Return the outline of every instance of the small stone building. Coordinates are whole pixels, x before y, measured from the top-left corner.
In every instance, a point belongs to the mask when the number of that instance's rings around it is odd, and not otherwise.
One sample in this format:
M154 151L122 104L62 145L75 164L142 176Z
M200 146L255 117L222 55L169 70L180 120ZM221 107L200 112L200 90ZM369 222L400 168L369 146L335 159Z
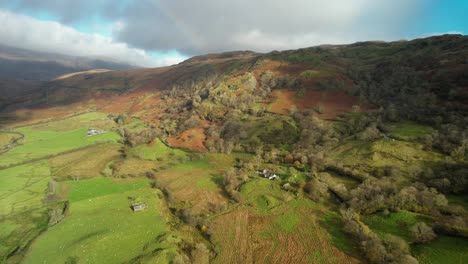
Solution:
M139 203L141 204L135 204L131 205L131 209L135 212L142 211L146 209L146 205L143 203Z

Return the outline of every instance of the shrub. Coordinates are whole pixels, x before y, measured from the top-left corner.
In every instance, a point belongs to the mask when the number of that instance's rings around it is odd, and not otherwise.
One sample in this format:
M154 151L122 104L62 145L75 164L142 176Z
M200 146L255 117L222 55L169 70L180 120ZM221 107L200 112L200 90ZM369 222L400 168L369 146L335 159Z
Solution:
M422 222L418 222L410 228L410 232L412 237L415 242L420 243L427 243L435 239L436 235L433 231L431 227L429 227L426 223Z
M315 177L305 184L304 189L303 187L304 192L308 194L309 198L316 202L320 202L329 197L329 193L328 190L327 185L321 182L316 178Z

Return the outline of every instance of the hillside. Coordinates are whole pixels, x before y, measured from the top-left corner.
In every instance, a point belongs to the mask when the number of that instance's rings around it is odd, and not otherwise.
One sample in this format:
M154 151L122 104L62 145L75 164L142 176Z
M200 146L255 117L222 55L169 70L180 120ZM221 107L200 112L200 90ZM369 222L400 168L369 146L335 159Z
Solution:
M408 41L388 42L365 42L346 45L330 45L263 54L245 51L198 56L173 66L145 69L80 71L51 79L27 95L4 101L0 117L0 259L7 263L65 262L76 263L275 263L468 263L468 36L445 35ZM132 212L135 205L144 206L143 212Z
M16 48L3 45L0 45L0 93L2 97L11 98L28 94L39 87L44 83L58 76L69 73L93 69L103 69L116 70L133 69L137 67L122 63L114 62L109 59L99 58L76 57L50 53L46 53Z

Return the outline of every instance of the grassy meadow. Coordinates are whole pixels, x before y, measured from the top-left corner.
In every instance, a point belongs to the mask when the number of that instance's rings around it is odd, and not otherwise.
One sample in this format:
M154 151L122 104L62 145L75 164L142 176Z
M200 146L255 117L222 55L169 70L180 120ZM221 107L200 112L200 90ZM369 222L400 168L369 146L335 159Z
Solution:
M387 216L376 214L364 217L363 220L370 228L380 236L383 237L387 234L398 236L404 238L406 241L411 242L410 232L409 231L410 227L418 222L424 221L428 221L427 217L423 215L403 210L398 212L392 213Z
M354 257L358 253L340 229L340 221L337 214L329 210L325 205L316 203L301 195L297 196L281 189L278 182L260 178L249 180L241 189L242 205L214 218L214 231L213 241L220 253L213 263L235 263L241 261L247 261L269 263L358 263L358 259ZM322 222L325 217L329 220L327 225ZM327 231L331 226L335 229L331 232ZM303 252L303 254L297 254L293 252Z
M120 138L115 132L108 132L93 136L87 136L87 129L83 128L60 132L51 130L36 130L32 127L25 127L17 130L25 135L23 144L16 147L3 154L0 162L0 166L6 166L26 162L33 159L43 158L48 156L75 149L95 144L101 142L115 142Z
M113 132L103 134L87 138L87 127L95 127L112 128L112 121L108 120L107 115L99 113L89 113L70 118L18 128L14 131L26 136L18 145L1 155L0 166L8 166L10 167L0 170L0 259L4 258L15 249L24 249L30 241L47 228L48 222L48 208L50 204L46 199L49 191L48 186L52 179L61 180L72 175L80 175L84 173L90 177L98 176L108 161L117 155L116 143L110 143L93 147L96 143L107 141L116 142L119 136ZM50 158L51 155L78 149L89 145L91 148L80 149L77 153L70 153ZM10 165L19 163L24 165L11 166Z
M468 241L462 238L447 236L439 236L436 240L427 245L416 245L412 247L412 252L416 257L421 264L437 264L441 263L448 264L457 264L468 263L468 254L467 250L468 246Z
M12 166L0 171L0 255L3 259L18 248L20 252L7 260L12 263L169 263L186 250L185 246L201 242L209 244L219 253L210 257L214 263L258 262L263 263L358 263L362 261L357 244L343 231L343 223L337 207L329 201L318 203L308 198L303 190L287 191L283 184L309 180L311 176L306 169L296 168L297 178L290 174L292 164L277 164L260 163L256 169L267 168L280 176L280 180L272 181L260 177L251 169L248 181L238 186L240 201L236 202L226 193L223 176L228 170L253 159L253 154L234 152L230 154L212 153L193 153L170 147L156 137L151 143L130 147L120 143L116 125L106 114L93 112L65 119L17 128L25 137L19 145L1 155L0 166ZM431 130L409 122L391 124L387 128L390 139L382 138L368 143L351 137L326 154L332 160L371 174L377 169L396 165L404 179L409 179L415 166L423 167L425 163L441 161L442 157L438 152L424 150L419 140ZM379 213L363 216L362 221L383 240L389 234L401 237L410 244L412 253L422 263L439 263L444 259L451 263L464 263L468 260L465 252L466 240L444 235L427 245L414 245L408 229L418 221L432 222L426 216L402 210L386 216ZM283 150L289 150L293 145L290 136L298 136L297 124L292 118L267 115L263 118L249 117L242 120L247 137L241 141L248 144L270 141ZM49 227L49 210L56 202L69 201L64 220ZM319 178L323 174L351 190L361 183L347 176L328 171L318 173ZM138 132L148 127L142 121L135 120L119 127ZM448 196L449 203L466 207L466 196ZM147 209L141 212L133 212L129 205L139 202L146 203ZM86 133L89 127L107 130L104 134L88 137ZM57 185L54 191L56 201L47 200L50 182ZM208 225L209 233L203 233L201 223ZM289 133L278 133L285 130Z
M21 136L20 134L7 132L1 132L0 130L0 149L1 149L5 147L10 144L13 140L20 138Z
M17 247L24 248L31 238L32 239L47 227L47 208L44 204L44 200L46 196L46 190L51 177L50 170L45 160L33 163L14 167L8 169L0 170L0 259L4 258L8 254Z
M186 156L186 152L178 149L174 149L169 147L163 143L160 139L156 139L149 144L143 144L135 147L130 150L130 155L132 155L143 159L155 161L177 161L184 160Z
M111 179L103 178L97 178L78 182L68 182L72 187L67 198L71 202L69 214L64 221L50 228L33 243L23 263L65 263L72 260L85 263L119 263L129 261L145 253L151 252L158 247L157 238L168 231L167 221L164 215L164 204L155 190L148 188L147 181L140 181L114 184ZM141 212L133 212L130 208L132 200L128 197L132 197L147 205L147 209ZM174 254L173 249L165 248L155 259L155 263L167 263L166 254Z
M406 141L416 141L422 139L425 135L429 134L434 130L430 127L418 124L408 121L403 121L405 122L392 123L385 128L389 130L389 135L390 137Z

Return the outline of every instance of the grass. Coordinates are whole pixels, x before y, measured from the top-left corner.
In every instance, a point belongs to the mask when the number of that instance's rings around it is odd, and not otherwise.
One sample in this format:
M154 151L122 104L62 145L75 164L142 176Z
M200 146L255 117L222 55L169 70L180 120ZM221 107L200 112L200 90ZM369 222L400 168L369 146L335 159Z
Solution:
M44 198L48 183L50 179L50 171L46 161L41 161L35 163L24 165L2 170L0 170L0 216L13 214L25 211L34 208L44 206L42 201Z
M358 170L365 171L372 174L374 169L394 166L398 167L404 176L411 176L411 170L418 166L421 168L425 167L430 163L439 163L442 159L442 155L438 153L423 150L421 144L417 143L396 140L396 141L381 139L373 142L367 142L354 140L350 140L338 147L332 150L329 154L332 159L344 165L351 166Z
M209 153L205 154L206 162L213 168L222 173L224 172L235 165L237 159L238 160L243 161L245 162L251 160L253 157L253 155L245 153L239 153L235 152L230 154L214 153Z
M63 132L51 131L37 131L30 127L25 127L17 130L25 135L24 144L16 147L3 154L0 162L0 166L15 164L60 153L66 151L86 146L95 144L99 142L115 142L120 138L115 132L110 132L88 137L86 128L77 129Z
M108 114L99 112L90 112L60 120L40 124L29 126L35 131L51 131L62 132L79 129L80 128L95 128L105 130L110 130L116 127L116 123L108 117Z
M283 195L280 187L277 182L264 179L258 178L250 181L243 185L240 191L243 201L253 207L257 213L264 214L270 214L272 209L280 204L280 200L282 199Z
M448 264L461 264L468 263L468 240L462 238L446 236L439 236L436 240L427 245L417 245L412 248L412 254L418 259L419 263L424 264L437 264L441 263Z
M339 175L335 173L328 173L331 177L333 179L338 183L341 183L345 185L348 190L350 190L358 186L360 183L359 181L353 178L346 176Z
M219 185L222 178L219 171L214 168L208 162L206 158L203 159L192 161L177 165L162 171L156 172L156 178L161 187L167 189L171 193L171 197L174 198L173 202L174 207L186 208L190 206L193 213L205 214L212 210L213 205L224 205L227 203L226 199L223 195Z
M50 171L46 161L41 161L30 164L24 165L2 170L0 170L0 261L13 250L18 247L23 249L30 240L37 236L47 225L47 209L44 204L47 186L50 179Z
M137 133L142 131L148 128L148 127L143 121L136 119L130 118L129 123L122 126L121 128L127 129L128 130L134 133Z
M219 188L218 187L215 182L211 178L207 177L205 177L198 180L197 179L196 185L197 183L197 188L205 190L215 191Z
M110 178L99 177L93 179L78 181L73 181L67 182L67 185L71 187L71 189L68 195L68 200L71 202L76 202L110 194L121 193L132 190L140 189L144 187L149 185L147 181L139 181L119 183Z
M405 239L406 241L411 242L412 240L410 236L409 228L416 223L422 221L427 220L427 218L422 215L415 213L403 210L398 212L392 213L388 216L384 216L379 214L374 214L369 216L363 217L363 221L374 231L381 237L385 237L385 234L389 234L401 237Z
M298 215L293 211L295 210L291 210L281 215L280 215L274 220L276 225L278 229L289 233L295 232L298 225L301 221L301 220Z
M74 152L61 155L49 159L49 163L54 179L59 180L70 180L72 177L81 179L92 178L102 174L107 175L112 175L112 169L105 170L108 168L108 164L120 157L121 153L119 151L122 145L114 143L107 143L105 144L101 144L88 147Z
M146 182L136 184L132 183L127 186L115 184L108 180L102 178L79 182L70 193L69 197L71 204L69 214L64 221L50 228L33 243L28 253L25 257L23 263L64 263L68 261L75 260L81 263L120 263L130 261L138 257L153 252L159 253L152 263L164 263L170 261L166 258L174 255L175 247L166 245L160 250L155 250L161 245L158 239L166 232L168 232L166 218L161 214L162 204L155 190L141 187L146 185ZM135 196L146 203L148 208L144 211L135 213L130 210L129 196Z
M331 240L334 246L346 253L352 255L358 255L358 250L353 243L351 238L346 235L343 230L343 224L340 215L336 212L330 210L322 219L321 223L326 229L331 236Z
M209 163L208 164L207 159L201 159L193 161L192 161L181 164L179 164L171 168L171 170L187 171L191 171L197 169L211 169L211 167Z
M315 203L309 199L301 196L295 196L281 189L278 182L259 178L255 178L243 185L240 190L243 203L242 207L225 215L220 216L221 220L213 220L219 224L216 228L214 243L218 242L222 253L219 260L226 262L236 259L237 262L247 261L237 256L247 253L237 249L252 240L256 243L247 244L254 256L259 254L259 260L267 262L280 262L303 263L310 261L314 263L356 263L357 261L348 255L356 256L356 250L342 232L338 214L331 216L327 208L320 204ZM319 219L328 218L327 225L323 225ZM333 227L333 234L328 232L329 227ZM293 252L307 252L307 254L297 254ZM238 245L235 250L230 248Z
M297 134L297 126L292 118L284 116L270 115L266 115L261 117L252 117L249 119L242 122L243 130L244 128L247 134L246 139L242 139L240 143L247 145L257 142L262 142L286 149L290 148L292 143L296 140Z
M22 250L26 248L31 240L35 238L48 227L48 219L47 208L43 207L37 209L33 209L19 213L0 217L0 263L5 263L3 262L8 255L18 249ZM7 263L15 263L20 261L12 261ZM15 257L21 258L19 255Z
M81 158L70 153L50 160L40 160L29 163L0 170L0 231L0 261L13 250L18 247L23 248L27 246L29 242L47 228L48 216L47 217L48 206L45 202L48 184L52 177L61 169L63 173L68 174L78 171L80 166L75 166ZM30 161L47 157L56 154L106 141L116 142L119 136L111 132L87 138L87 127L91 126L103 129L113 127L113 122L108 119L106 114L93 112L66 119L17 128L16 132L26 135L20 145L1 155L0 166L6 166ZM79 151L85 156L89 153L87 149ZM89 163L81 169L89 169ZM92 161L100 160L100 156ZM105 152L110 149L104 148ZM94 176L99 175L98 171Z
M12 142L12 140L19 138L20 136L19 134L4 132L0 132L0 149L8 145Z
M400 122L389 125L387 129L389 130L389 136L395 138L406 141L412 141L417 140L428 134L432 133L432 128L428 126L421 125L410 121Z
M171 161L178 161L186 159L186 152L178 149L174 149L167 146L159 139L155 139L151 144L143 144L133 148L130 150L130 154L137 157L148 160Z
M464 194L459 194L457 195L448 195L446 196L450 204L462 206L464 209L468 211L468 195Z

